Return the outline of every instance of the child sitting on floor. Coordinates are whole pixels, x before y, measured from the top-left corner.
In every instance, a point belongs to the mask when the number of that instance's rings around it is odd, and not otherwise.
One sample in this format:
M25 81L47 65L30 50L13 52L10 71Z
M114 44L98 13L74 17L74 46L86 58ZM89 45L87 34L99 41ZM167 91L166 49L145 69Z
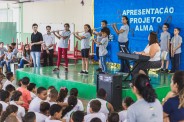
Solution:
M45 122L61 122L62 108L62 107L57 104L55 104L51 106L49 112L50 110L50 115L51 117L46 119Z

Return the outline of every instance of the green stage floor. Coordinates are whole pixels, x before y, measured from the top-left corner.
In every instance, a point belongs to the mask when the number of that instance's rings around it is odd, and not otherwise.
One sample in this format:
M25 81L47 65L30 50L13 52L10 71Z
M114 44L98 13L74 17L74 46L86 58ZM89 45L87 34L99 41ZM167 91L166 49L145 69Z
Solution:
M43 87L47 88L52 85L56 87L58 90L62 87L67 87L70 91L70 89L76 87L79 91L79 97L88 100L96 97L96 71L97 65L93 65L91 64L89 68L89 75L79 75L78 72L80 72L81 68L81 64L76 64L78 65L70 65L69 68L69 72L67 73L64 72L64 69L61 68L61 71L58 73L53 73L52 71L54 67L43 67L39 69L29 68L20 69L16 70L16 76L17 80L18 80L26 76L30 78L30 81L37 84L37 87L43 86ZM167 74L151 72L150 73L149 75L151 79L151 82L157 93L159 101L160 100L162 100L170 89L170 83L171 75ZM134 99L136 99L135 95L132 92L127 82L123 82L122 97L125 98L126 96L130 96ZM115 73L116 70L110 70L111 73Z

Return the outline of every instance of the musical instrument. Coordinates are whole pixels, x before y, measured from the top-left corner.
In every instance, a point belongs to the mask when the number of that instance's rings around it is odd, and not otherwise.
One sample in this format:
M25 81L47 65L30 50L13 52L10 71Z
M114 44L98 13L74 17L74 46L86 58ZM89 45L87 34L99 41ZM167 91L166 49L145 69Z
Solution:
M120 52L117 54L120 59L130 60L137 61L148 61L150 58L151 57L137 54L132 54Z
M53 33L59 31L60 32L61 31L65 31L63 30L55 30L57 31L52 31L49 33Z

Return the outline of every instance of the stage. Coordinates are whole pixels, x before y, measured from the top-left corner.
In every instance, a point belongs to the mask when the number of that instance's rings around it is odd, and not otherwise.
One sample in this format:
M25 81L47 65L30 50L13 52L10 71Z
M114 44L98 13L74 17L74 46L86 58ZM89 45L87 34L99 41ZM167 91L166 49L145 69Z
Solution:
M62 67L59 73L53 73L52 71L54 67L42 67L38 69L39 68L31 68L17 69L16 72L16 79L18 80L26 76L30 78L30 81L37 84L37 87L43 86L43 87L47 88L52 85L56 87L58 91L61 87L67 87L70 91L70 89L76 87L79 91L79 97L86 100L89 100L96 97L96 70L98 66L97 65L93 65L91 64L89 68L89 75L79 75L78 72L80 72L81 68L81 64L76 64L78 65L70 65L69 68L69 72L65 73L63 68ZM170 89L170 80L172 75L163 73L158 73L151 71L150 70L149 75L151 79L151 83L156 91L158 96L158 99L161 101L165 96ZM135 95L132 92L129 86L129 82L123 82L122 97L130 96L134 99L136 99ZM114 73L119 69L112 69L108 72Z

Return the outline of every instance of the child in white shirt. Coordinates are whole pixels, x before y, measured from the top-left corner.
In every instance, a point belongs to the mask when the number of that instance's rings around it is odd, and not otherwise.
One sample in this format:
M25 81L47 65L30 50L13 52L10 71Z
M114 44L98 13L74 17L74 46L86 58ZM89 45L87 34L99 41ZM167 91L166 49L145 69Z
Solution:
M10 93L7 91L1 91L0 94L0 103L2 104L3 110L4 112L8 106L8 102L10 101Z
M37 97L36 94L36 84L34 83L30 83L27 88L30 92L32 100L33 99L36 97Z
M56 89L52 89L50 92L49 97L50 99L46 101L50 104L51 107L53 104L57 104L58 95L58 91Z
M50 110L50 117L45 120L45 122L61 122L62 108L60 105L56 104L55 104L51 106L49 112Z
M35 112L36 118L36 122L45 122L45 120L49 117L50 113L49 115L50 104L47 102L43 102L42 104L41 102L40 108L40 112Z
M12 72L10 72L6 73L6 75L7 81L3 84L3 88L1 89L5 90L7 85L12 84L10 85L14 85L12 83L15 78L14 77Z

